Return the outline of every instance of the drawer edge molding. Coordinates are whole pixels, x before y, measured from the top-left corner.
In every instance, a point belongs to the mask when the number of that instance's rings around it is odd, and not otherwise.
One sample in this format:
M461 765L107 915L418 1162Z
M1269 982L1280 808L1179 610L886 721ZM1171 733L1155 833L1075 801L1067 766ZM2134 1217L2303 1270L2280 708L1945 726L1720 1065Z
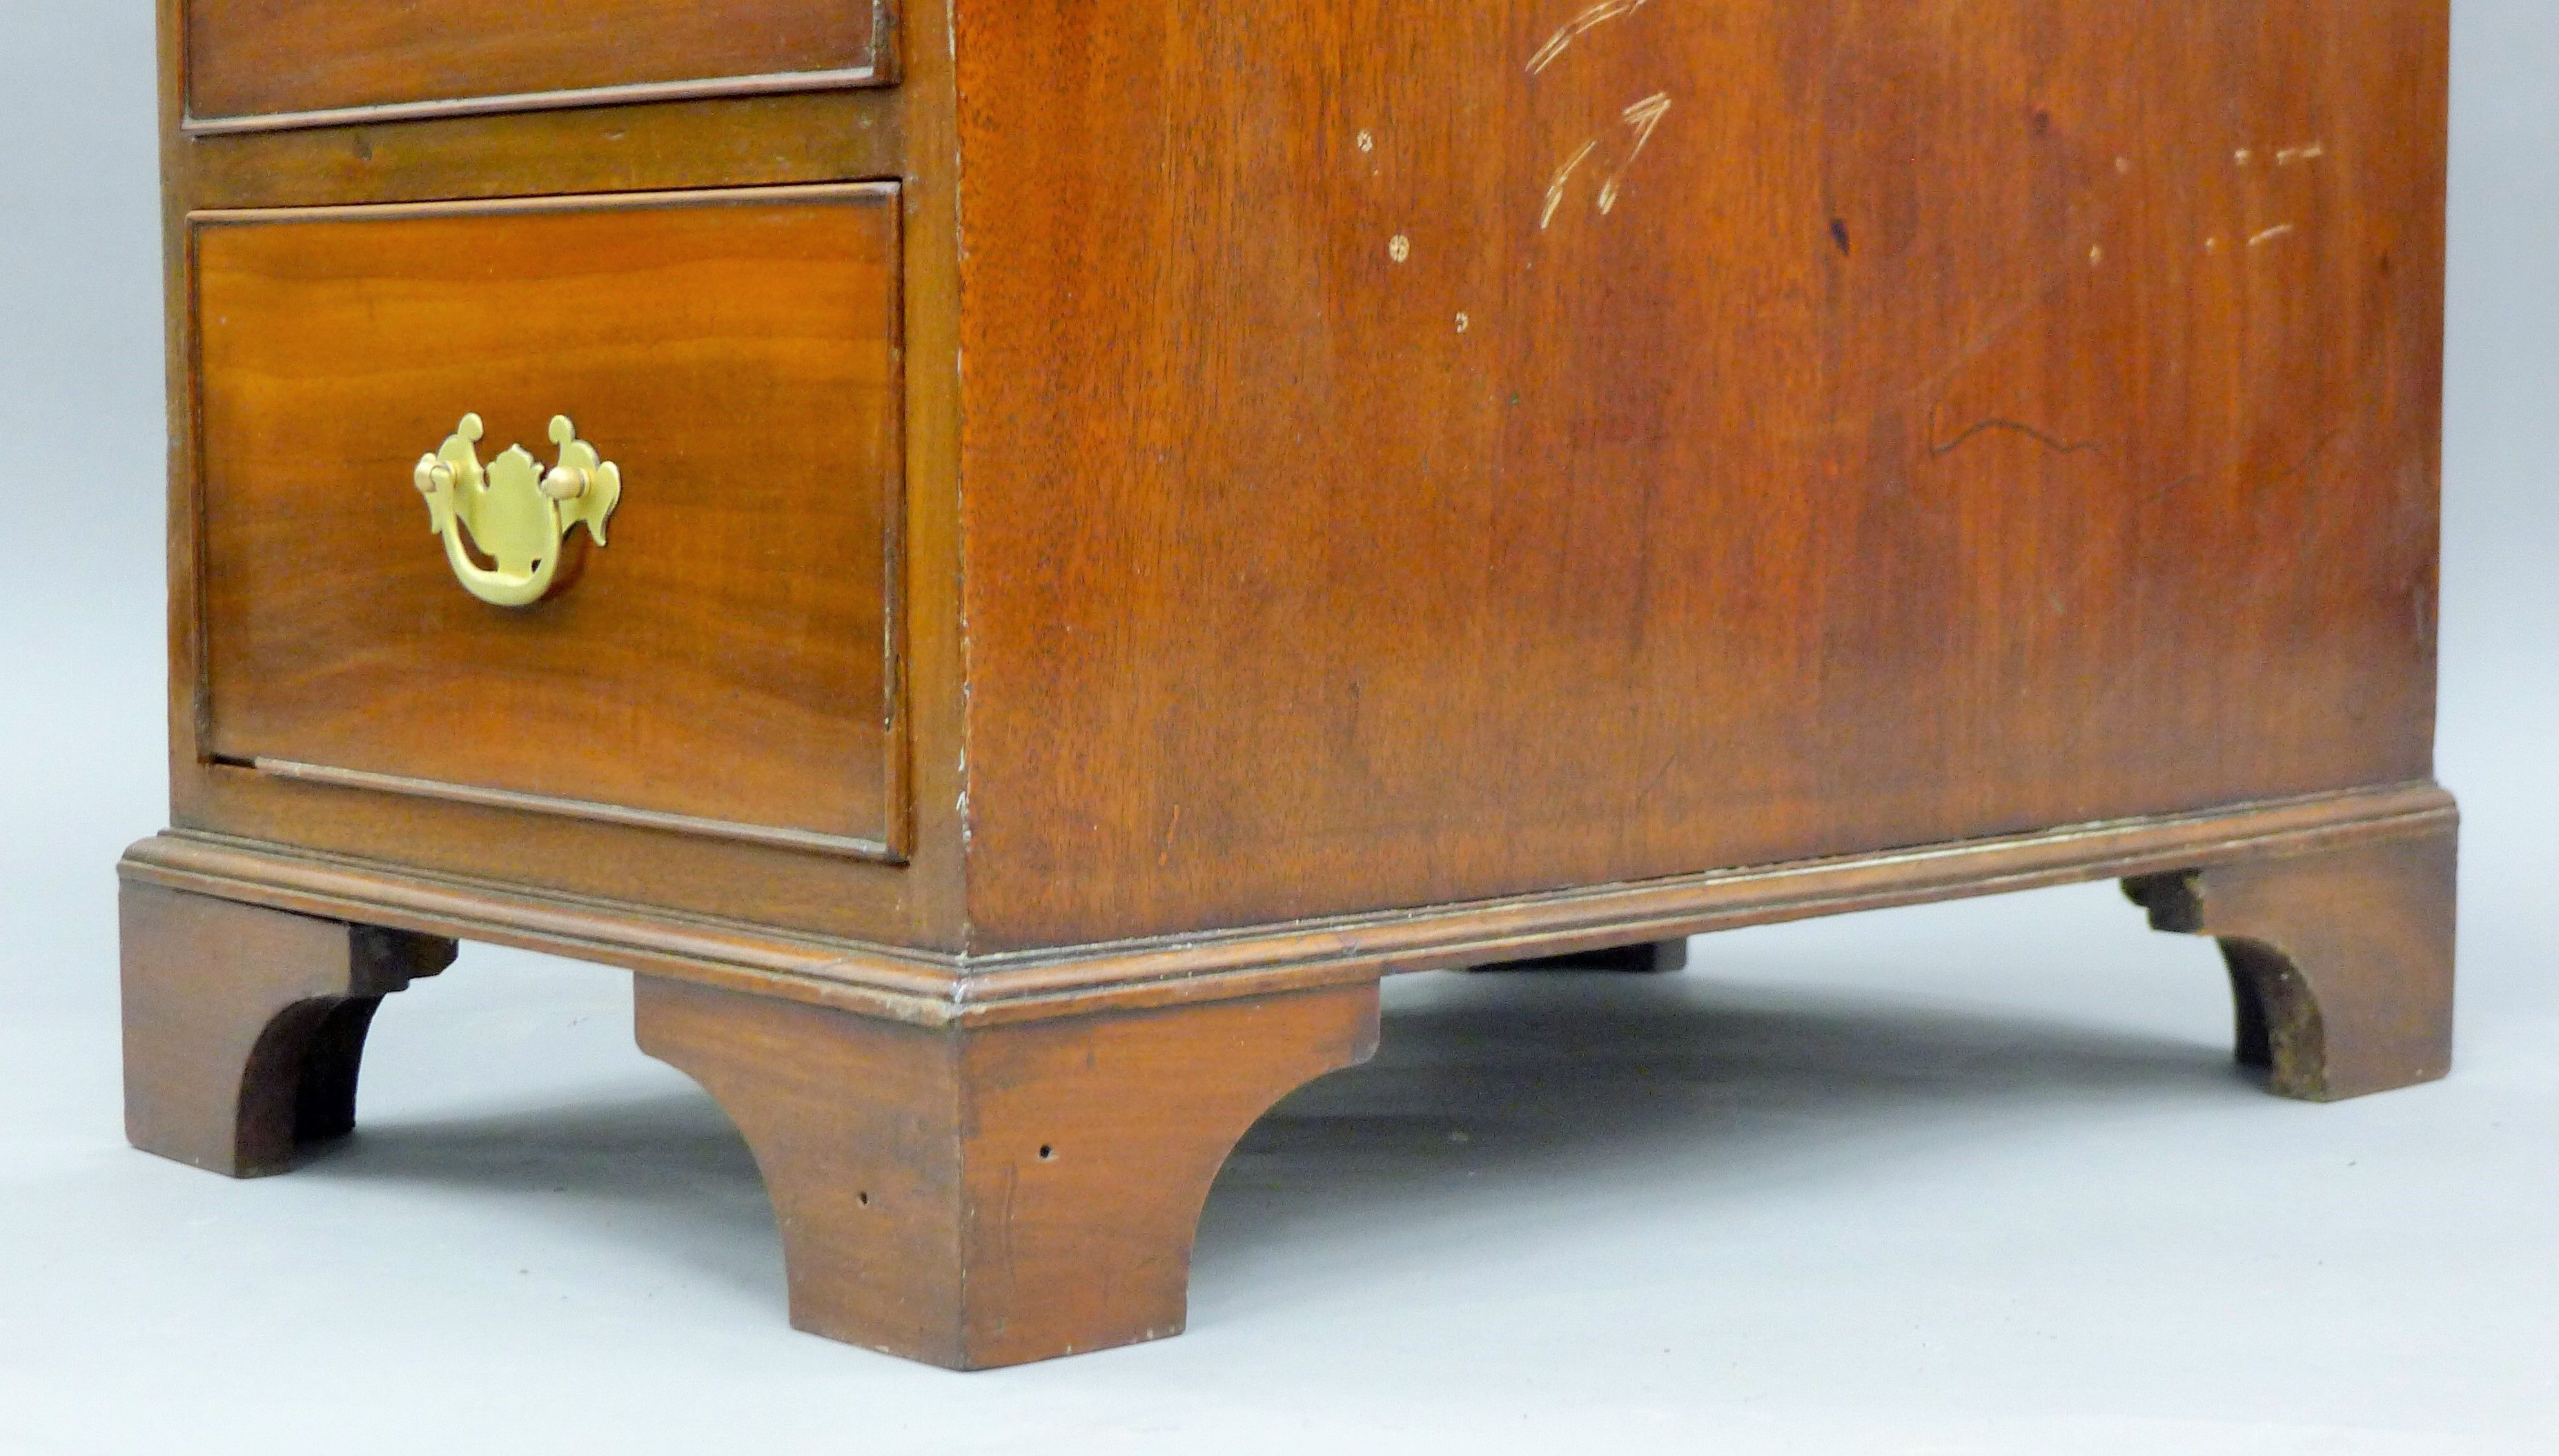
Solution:
M572 818L896 864L907 863L907 856L880 840L762 825L591 801L376 773L280 759L256 758L243 765L225 765L292 781Z
M924 1026L986 1025L1258 995L1834 914L2108 879L2132 878L2444 833L2459 822L2453 797L2429 781L1790 864L1719 870L1658 880L1184 937L979 955L902 949L497 884L181 829L133 845L119 867L124 878L314 916L509 946Z
M875 64L864 67L690 80L644 82L571 89L524 92L279 112L181 118L180 130L189 137L208 137L520 113L879 87L894 83L890 70Z

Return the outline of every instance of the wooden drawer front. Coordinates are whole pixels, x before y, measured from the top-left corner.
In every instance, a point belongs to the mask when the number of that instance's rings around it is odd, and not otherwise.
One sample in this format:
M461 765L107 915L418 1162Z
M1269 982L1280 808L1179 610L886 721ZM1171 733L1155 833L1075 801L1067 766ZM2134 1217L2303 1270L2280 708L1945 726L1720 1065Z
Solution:
M294 776L893 858L899 836L892 582L899 489L898 190L882 185L482 205L199 215L193 219L202 496L205 749L209 757ZM562 414L622 472L607 546L585 545L577 578L532 607L491 607L463 590L411 477L469 411L485 418L484 461L516 442L549 464L548 420Z
M872 84L890 78L892 32L880 0L189 0L185 40L190 126L202 130L327 122L438 111L514 109L679 95Z

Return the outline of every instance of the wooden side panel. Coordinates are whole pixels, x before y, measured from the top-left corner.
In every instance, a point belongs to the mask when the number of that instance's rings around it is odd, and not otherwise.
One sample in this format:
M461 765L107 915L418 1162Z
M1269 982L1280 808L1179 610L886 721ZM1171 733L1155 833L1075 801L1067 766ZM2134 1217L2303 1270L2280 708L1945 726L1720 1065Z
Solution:
M541 96L643 86L734 90L746 78L770 84L886 78L884 9L874 0L405 0L396 3L351 3L347 0L187 0L185 48L190 115L198 121L281 116L367 107L440 106L501 98L540 103Z
M972 922L988 947L1115 937L1670 875L2426 777L2431 765L2447 15L2443 0L2288 0L1643 3L1141 0L1101 13L1063 0L962 0Z
M897 188L885 185L480 206L203 215L196 224L207 753L220 761L281 763L411 781L404 792L511 795L819 835L890 849L901 828L892 563L900 500ZM468 411L485 416L484 460L518 440L547 461L546 420L563 413L623 471L623 504L575 582L529 609L483 605L456 582L409 474Z

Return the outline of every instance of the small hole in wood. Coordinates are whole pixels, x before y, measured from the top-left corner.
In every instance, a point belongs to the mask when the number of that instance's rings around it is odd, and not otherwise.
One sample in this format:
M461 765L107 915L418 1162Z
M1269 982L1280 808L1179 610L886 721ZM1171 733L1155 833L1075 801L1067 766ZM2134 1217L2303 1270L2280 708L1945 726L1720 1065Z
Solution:
M1053 1146L1043 1144L1038 1150L1038 1157L1042 1160L1053 1160L1055 1154Z
M871 1204L871 1196L865 1191L857 1192L857 1203L865 1208Z

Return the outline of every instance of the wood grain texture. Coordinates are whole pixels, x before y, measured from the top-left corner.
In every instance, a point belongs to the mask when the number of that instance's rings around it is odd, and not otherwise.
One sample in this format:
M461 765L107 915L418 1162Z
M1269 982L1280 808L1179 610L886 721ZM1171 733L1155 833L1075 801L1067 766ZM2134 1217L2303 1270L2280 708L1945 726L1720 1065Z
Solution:
M960 1370L1009 1365L1168 1336L1183 1329L1192 1236L1211 1183L1238 1138L1277 1098L1320 1074L1366 1060L1377 1047L1376 981L1168 1010L1074 1017L979 1030L911 1028L804 1005L643 977L637 982L637 1037L643 1049L692 1075L727 1108L759 1160L781 1227L797 1328Z
M425 0L353 4L340 0L186 0L186 74L191 116L198 122L504 98L508 104L558 102L561 93L750 78L811 80L820 73L848 73L846 81L886 77L888 36L875 0Z
M2235 0L2222 4L1643 5L1575 31L1581 4L1138 2L1112 9L1030 0L959 7L970 700L971 922L983 950L1160 934L1668 876L2427 777L2431 760L2447 17L2443 0Z
M2303 1100L2334 1101L2442 1079L2450 1070L2453 1044L2458 837L2448 826L2434 832L2315 854L2246 860L2205 870L2132 880L2125 887L2159 930L2217 937L2229 968L2237 1011L2237 1055L2242 1064L2264 1070L2271 1092Z
M908 90L832 91L415 120L184 139L189 208L226 210L447 201L475 197L560 195L846 182L898 177L906 170Z
M884 854L902 835L891 587L900 494L896 191L884 186L494 205L197 215L195 240L205 497L208 751L222 760L272 760L870 841ZM406 476L468 410L487 418L486 459L514 440L545 453L544 422L563 412L624 471L625 503L576 583L532 609L490 608L459 590Z
M125 1127L134 1147L230 1176L251 1177L287 1171L301 1145L352 1131L363 1043L380 999L450 965L457 949L449 939L299 916L126 880L120 890Z

